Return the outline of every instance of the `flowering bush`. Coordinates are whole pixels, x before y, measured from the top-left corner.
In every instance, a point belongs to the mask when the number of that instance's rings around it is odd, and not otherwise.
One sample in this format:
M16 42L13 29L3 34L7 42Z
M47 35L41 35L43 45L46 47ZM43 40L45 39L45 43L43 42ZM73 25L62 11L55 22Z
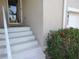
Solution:
M50 31L49 35L48 33L47 42L47 47L46 51L49 58L50 56L50 59L79 59L79 29L69 28L71 29L67 29L55 31L53 32L54 31Z

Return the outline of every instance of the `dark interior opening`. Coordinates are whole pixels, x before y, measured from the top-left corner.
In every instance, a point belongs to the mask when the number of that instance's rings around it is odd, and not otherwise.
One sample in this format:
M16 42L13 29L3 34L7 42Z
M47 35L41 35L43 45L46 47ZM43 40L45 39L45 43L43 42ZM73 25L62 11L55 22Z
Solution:
M9 23L20 23L21 21L21 20L20 16L21 18L20 14L21 16L20 11L21 13L20 9L20 5L19 0L8 0L9 10Z

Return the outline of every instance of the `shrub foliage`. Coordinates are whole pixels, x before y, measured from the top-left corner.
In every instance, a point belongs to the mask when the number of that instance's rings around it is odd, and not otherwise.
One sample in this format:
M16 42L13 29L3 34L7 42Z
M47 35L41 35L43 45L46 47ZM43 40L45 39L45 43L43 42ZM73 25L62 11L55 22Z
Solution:
M71 29L65 29L52 32L54 31L50 31L49 35L48 33L47 42L47 49L46 49L48 57L50 57L50 59L79 59L79 29L69 28Z

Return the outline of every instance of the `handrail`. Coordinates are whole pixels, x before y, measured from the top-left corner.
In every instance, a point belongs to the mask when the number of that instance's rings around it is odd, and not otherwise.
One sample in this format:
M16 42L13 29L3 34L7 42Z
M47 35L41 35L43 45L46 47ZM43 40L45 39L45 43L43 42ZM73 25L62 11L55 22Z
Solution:
M8 30L6 18L5 13L4 7L2 6L3 17L4 25L4 29L6 42L7 52L8 59L12 59L11 49L9 39Z

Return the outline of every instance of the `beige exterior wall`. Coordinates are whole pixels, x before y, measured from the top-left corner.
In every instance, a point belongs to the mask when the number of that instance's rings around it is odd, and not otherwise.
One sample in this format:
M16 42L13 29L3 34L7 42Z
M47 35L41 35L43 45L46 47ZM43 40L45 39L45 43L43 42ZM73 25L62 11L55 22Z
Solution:
M67 0L68 6L75 8L79 8L79 0Z
M47 37L47 33L51 30L54 30L52 31L57 30L63 27L63 0L43 0L43 9L44 7L43 12L44 10L43 15L44 19L43 17L44 27L44 36Z
M3 25L3 19L1 14L0 23L0 27L4 26ZM4 4L3 1L4 0L0 0L0 6L2 6Z
M0 27L2 27L2 26L3 22L2 24L3 21L1 16L0 21ZM3 4L3 0L0 0L0 6ZM0 10L0 12L1 12L1 11Z
M7 15L8 17L7 12L8 14L7 9L7 0L0 0L0 6L4 6L5 10L7 20L8 18ZM3 27L3 19L0 19L0 27Z
M37 40L38 38L38 40L42 47L43 45L43 1L41 0L23 0L23 15L24 23L26 26L30 26L32 28L32 32L33 31L36 38Z
M45 40L48 32L51 30L56 30L62 28L63 24L63 19L62 21L63 15L62 11L63 13L63 0L23 0L23 17L25 24L26 25L31 26L34 33L36 37L36 40L37 38L43 48L44 46Z
M63 12L63 0L44 0L43 3L44 8L43 6L44 10L44 13L43 11L44 14L43 13L44 18L44 30L45 32L49 32L49 30L56 30L60 28L62 28L63 24L63 19L62 21L63 17L63 14L62 16Z

